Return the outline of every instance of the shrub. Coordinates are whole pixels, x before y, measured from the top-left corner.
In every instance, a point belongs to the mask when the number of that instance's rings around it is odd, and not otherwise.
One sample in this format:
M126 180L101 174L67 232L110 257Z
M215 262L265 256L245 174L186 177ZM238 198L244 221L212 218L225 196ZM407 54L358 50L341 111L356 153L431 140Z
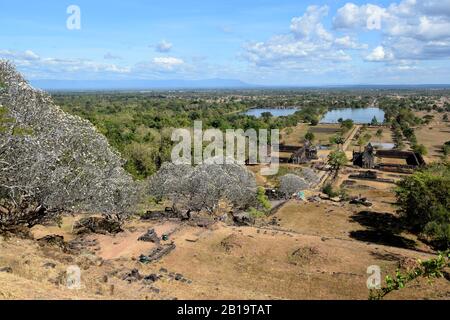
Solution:
M339 194L339 192L336 192L331 184L327 184L323 187L322 192L327 195L331 198L337 197Z
M412 231L426 235L437 247L447 249L450 244L450 165L447 163L434 165L416 173L404 179L399 182L396 189L397 203L400 208L400 212L406 224Z
M268 210L271 209L271 204L265 192L265 189L262 187L258 187L257 192L257 200L258 202L264 210Z

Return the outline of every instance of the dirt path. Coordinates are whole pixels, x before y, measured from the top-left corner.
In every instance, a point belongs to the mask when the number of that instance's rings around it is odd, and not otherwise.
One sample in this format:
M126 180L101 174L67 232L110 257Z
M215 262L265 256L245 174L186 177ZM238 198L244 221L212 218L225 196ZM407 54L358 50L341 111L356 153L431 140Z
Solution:
M350 144L353 140L356 135L360 130L362 126L360 125L355 125L351 132L348 136L345 142L344 142L342 150L347 150ZM316 190L321 190L323 186L327 183L332 173L333 172L329 171L327 173L326 171L321 180L321 181L316 188Z

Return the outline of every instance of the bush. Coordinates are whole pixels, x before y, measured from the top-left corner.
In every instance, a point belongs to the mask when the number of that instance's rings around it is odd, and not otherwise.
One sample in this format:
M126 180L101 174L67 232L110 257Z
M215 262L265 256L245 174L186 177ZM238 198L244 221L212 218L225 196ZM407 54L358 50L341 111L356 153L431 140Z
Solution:
M331 198L337 197L339 194L339 192L336 192L332 186L331 184L328 184L323 187L322 192L327 195Z
M271 204L265 192L265 189L262 187L258 187L257 192L257 200L258 202L264 210L270 210L272 205Z
M450 165L447 163L443 164L437 164L418 172L400 181L396 189L397 203L400 208L400 212L407 226L413 231L428 236L432 242L439 248L447 249L450 244Z
M413 147L413 151L421 155L423 155L423 156L428 154L428 152L426 148L423 144L419 145L414 145Z
M258 210L252 207L252 208L249 209L249 214L252 218L256 219L260 218L264 218L266 215L266 213Z

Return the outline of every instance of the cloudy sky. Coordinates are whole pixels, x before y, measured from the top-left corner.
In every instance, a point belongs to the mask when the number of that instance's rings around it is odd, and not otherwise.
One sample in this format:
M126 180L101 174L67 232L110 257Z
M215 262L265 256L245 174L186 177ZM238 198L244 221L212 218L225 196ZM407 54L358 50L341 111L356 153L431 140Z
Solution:
M237 79L254 84L278 85L387 84L450 84L450 0L356 1L245 0L129 0L125 1L49 0L34 1L24 0L5 1L0 2L0 57L12 60L29 79L69 79L84 80L129 79L205 79L214 78ZM70 5L80 8L80 29L77 28L78 14Z

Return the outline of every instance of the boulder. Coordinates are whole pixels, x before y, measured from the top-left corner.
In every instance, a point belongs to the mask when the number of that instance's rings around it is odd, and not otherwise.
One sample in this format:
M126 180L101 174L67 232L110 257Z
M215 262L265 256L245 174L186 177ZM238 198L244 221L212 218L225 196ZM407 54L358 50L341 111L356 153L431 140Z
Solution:
M122 232L121 223L117 221L100 217L86 217L88 218L83 218L75 223L73 227L73 232L76 234L86 234L90 233L105 234L116 234Z
M154 229L149 229L145 234L138 238L138 241L150 242L158 244L160 243L160 239L156 233Z
M13 271L14 270L10 267L3 267L1 268L0 269L0 274L1 272L8 273L12 273Z
M236 225L241 226L247 226L252 225L255 223L255 219L252 217L251 217L249 213L241 212L243 213L239 213L233 214L233 221Z
M59 235L49 235L44 237L37 240L40 246L49 246L56 247L63 251L64 252L68 252L69 250L67 244L64 240L64 237Z

